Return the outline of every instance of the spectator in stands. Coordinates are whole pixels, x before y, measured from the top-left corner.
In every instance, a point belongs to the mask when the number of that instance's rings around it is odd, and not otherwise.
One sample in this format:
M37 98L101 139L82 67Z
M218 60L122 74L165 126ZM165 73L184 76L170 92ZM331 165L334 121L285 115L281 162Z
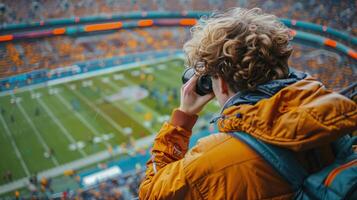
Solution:
M31 195L32 196L36 196L38 191L36 185L31 182L31 178L27 184L28 190L30 191Z
M52 179L50 178L47 179L46 177L42 177L40 181L41 189L42 192L46 192L53 193L53 189L51 187Z
M67 191L63 191L62 194L61 198L62 200L66 200L68 197L68 192Z
M20 197L20 193L17 189L15 192L15 199L18 200Z
M340 95L327 90L317 81L306 74L288 67L288 62L292 49L289 43L290 38L289 31L274 15L264 14L257 8L249 10L237 8L202 21L192 29L192 38L184 46L189 65L195 68L197 74L182 87L180 107L173 111L171 122L165 123L156 138L152 148L152 157L147 163L146 176L140 187L139 199L276 199L291 199L294 195L291 187L268 163L246 144L227 133L237 131L244 132L262 141L292 150L298 156L308 172L316 171L327 165L332 157L330 142L356 128L357 108L354 102ZM214 120L217 124L220 132L203 139L187 154L191 131L203 107L215 97L222 108L221 115ZM201 96L195 92L197 78L203 75L210 75L212 82L213 93ZM318 147L321 166L317 166L315 155L308 153ZM328 124L324 123L326 119L340 119ZM320 116L312 120L309 115Z

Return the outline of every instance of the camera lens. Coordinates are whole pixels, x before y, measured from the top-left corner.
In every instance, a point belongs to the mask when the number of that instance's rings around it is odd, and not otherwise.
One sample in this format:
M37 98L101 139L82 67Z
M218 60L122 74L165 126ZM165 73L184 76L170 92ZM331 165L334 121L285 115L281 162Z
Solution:
M185 69L185 70L182 76L182 81L184 85L187 81L188 81L194 76L195 72L196 71L192 68L189 68Z
M212 92L212 82L210 76L206 75L199 77L196 84L196 93L202 96L203 96ZM190 78L192 78L195 74L195 70L192 68L187 68L184 72L182 77L182 81L184 85Z
M201 95L204 96L202 95L208 94L212 92L212 84L210 76L206 75L202 76L198 79L196 92Z

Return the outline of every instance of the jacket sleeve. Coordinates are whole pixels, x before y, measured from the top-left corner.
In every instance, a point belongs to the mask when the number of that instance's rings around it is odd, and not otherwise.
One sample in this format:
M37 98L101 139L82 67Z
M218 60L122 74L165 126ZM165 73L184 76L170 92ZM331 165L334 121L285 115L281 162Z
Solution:
M197 120L197 115L194 116L188 115L177 109L173 111L170 123L165 122L155 139L154 142L151 153L151 158L147 163L147 167L145 179L143 181L140 186L139 193L139 199L183 199L187 190L187 184L183 168L183 158L188 149L189 141L192 132L192 128Z

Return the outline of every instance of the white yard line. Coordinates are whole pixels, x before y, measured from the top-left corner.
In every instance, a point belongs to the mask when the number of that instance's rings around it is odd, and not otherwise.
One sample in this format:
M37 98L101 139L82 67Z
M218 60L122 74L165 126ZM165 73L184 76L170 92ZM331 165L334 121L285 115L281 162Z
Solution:
M17 105L21 112L25 117L27 121L33 130L37 137L40 142L46 151L50 152L50 148L49 148L44 140L40 134L38 130L31 120L30 118L22 106L21 103L17 103ZM51 156L51 160L57 167L59 164L55 157L53 156Z
M126 112L119 106L114 102L112 102L112 105L118 109L119 110L127 114L127 116L128 116L137 123L141 125L143 124L143 121L142 121L136 117L133 117L130 113ZM148 131L149 131L150 134L152 134L156 132L154 129L144 126L141 127L143 127Z
M142 65L148 65L166 61L177 58L184 59L183 54L175 54L177 55L167 56L169 57L152 59L139 62L135 62L122 65L115 66L111 68L89 72L69 77L61 78L60 79L37 84L17 89L16 93L25 92L31 89L41 88L45 87L49 85L54 85L73 81L87 78L91 77L119 71L123 71L139 67ZM87 165L98 162L101 160L107 159L110 155L108 151L104 151L97 154L91 155L85 158L78 160L59 166L57 161L55 157L51 157L52 160L58 167L53 168L39 173L39 176L52 177L60 175L67 169L78 169ZM112 126L118 130L123 133L122 127L120 126L98 108L84 96L78 92L77 93L73 93L84 101L94 110L99 114L103 116ZM0 186L0 194L11 191L15 189L23 187L27 182L27 178L22 178L22 179L15 181L11 183ZM48 152L49 148L44 141L38 130L29 117L26 112L23 108L19 102L18 107L30 125L37 137L40 142ZM151 144L155 137L155 134L140 139L135 142L137 147L147 146ZM0 96L10 95L14 94L13 90L9 91L0 92ZM120 151L114 151L114 155L118 155ZM143 106L148 110L152 110L152 109L144 105ZM96 158L92 160L91 157Z
M38 173L38 178L44 177L49 178L61 175L63 175L63 172L67 170L77 170L91 164L99 162L109 158L127 152L121 147L111 153L110 154L107 150L99 152L95 154L90 155L87 157L67 163L57 167L43 171ZM0 186L0 194L12 191L16 189L24 187L28 181L28 178L22 178L16 181ZM143 138L136 140L135 148L146 148L152 144L157 134L152 134L154 135L147 136Z
M89 129L91 130L94 135L99 136L101 135L98 130L95 129L91 124L87 122L88 121L84 119L81 114L75 111L71 113L74 113L77 118ZM71 105L68 103L66 99L64 99L60 93L57 93L56 95L63 105L64 105L70 110L72 109ZM105 143L106 147L110 147L111 145L107 142L105 140Z
M11 144L13 147L15 151L15 153L21 164L21 165L27 176L30 176L30 173L27 166L24 161L20 152L12 136L12 134L7 125L1 114L0 115L0 120L2 123L5 129L5 131L11 142Z
M149 112L153 113L154 116L159 117L161 116L158 112L144 104L138 101L137 100L138 105L139 105L144 108L144 109L149 111ZM124 78L125 79L119 80L121 81L128 85L135 85L135 83ZM110 85L118 90L120 89L119 86L118 86L111 82L107 83L110 84Z
M124 134L124 131L122 127L118 124L111 118L106 114L103 112L90 101L83 95L79 92L73 92L73 94L74 94L82 100L86 102L85 103L91 107L95 112L99 114L104 118L117 130L121 133ZM67 84L66 87L70 90L69 86Z
M73 137L63 125L59 120L48 107L43 101L41 98L36 98L36 99L39 103L45 110L50 117L57 125L60 129L61 131L65 136L71 143L71 144L75 144L77 143L75 139ZM81 149L79 149L80 154L84 157L88 155Z
M143 121L140 121L138 118L134 117L130 114L125 111L119 106L117 104L113 103L112 105L123 112L127 114L127 116L128 116L137 123L141 125L142 125L142 127L146 129L150 134L152 134L156 132L155 130L149 127L143 126L142 123L143 125Z
M136 122L141 125L143 124L143 121L141 121L136 117L134 117L129 113L124 110L119 106L115 103L113 101L112 105L123 112L127 114L130 118ZM141 127L143 127L148 131L149 131L150 134L152 134L156 132L154 129L144 126ZM107 83L107 84L114 89L118 90L119 88L119 87L110 82ZM138 104L142 104L141 103L137 101L136 103ZM104 96L102 95L101 95L102 97Z

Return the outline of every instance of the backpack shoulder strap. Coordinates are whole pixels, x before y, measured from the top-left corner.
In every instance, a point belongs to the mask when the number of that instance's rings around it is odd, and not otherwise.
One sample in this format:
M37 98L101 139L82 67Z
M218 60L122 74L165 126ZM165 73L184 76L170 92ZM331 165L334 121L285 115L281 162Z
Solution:
M227 133L234 137L238 139L246 144L254 150L266 161L287 181L291 184L292 187L295 191L300 190L305 178L308 174L304 168L301 165L294 157L291 151L269 144L263 142L244 132L231 132Z

